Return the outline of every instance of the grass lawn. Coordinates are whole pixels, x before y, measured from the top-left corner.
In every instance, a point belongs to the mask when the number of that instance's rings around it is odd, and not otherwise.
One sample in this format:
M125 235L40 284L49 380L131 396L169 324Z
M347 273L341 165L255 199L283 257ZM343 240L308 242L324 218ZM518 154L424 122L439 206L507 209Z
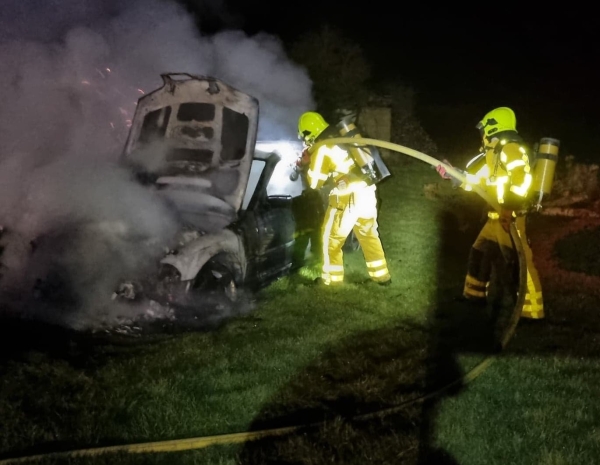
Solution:
M530 230L534 253L544 285L547 319L540 321L521 321L509 346L481 376L438 397L407 405L405 409L363 420L354 418L418 398L460 377L493 352L493 336L502 328L482 312L475 312L451 300L461 292L469 247L480 225L482 203L476 195L453 190L423 163L408 161L393 167L393 177L381 185L380 230L394 282L387 288L369 284L361 252L346 254L347 282L341 290L316 287L300 274L283 278L253 297L255 310L224 321L214 329L135 337L98 338L46 326L4 321L0 330L0 459L63 450L215 435L319 422L318 426L295 431L289 435L183 452L47 458L37 463L264 464L483 464L573 465L599 463L600 445L599 362L599 282L597 246L599 230L581 222L542 217L532 218ZM501 316L508 316L510 307L501 309Z

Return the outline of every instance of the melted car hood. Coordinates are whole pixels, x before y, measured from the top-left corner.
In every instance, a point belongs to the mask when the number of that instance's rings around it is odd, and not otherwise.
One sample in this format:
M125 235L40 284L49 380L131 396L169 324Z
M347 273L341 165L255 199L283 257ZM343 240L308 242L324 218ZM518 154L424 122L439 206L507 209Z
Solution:
M256 140L258 121L258 100L214 78L184 74L162 74L164 83L162 87L140 98L133 119L123 156L126 162L144 172L149 172L155 175L157 185L165 195L190 222L207 227L213 219L217 224L231 222L241 207L247 187Z

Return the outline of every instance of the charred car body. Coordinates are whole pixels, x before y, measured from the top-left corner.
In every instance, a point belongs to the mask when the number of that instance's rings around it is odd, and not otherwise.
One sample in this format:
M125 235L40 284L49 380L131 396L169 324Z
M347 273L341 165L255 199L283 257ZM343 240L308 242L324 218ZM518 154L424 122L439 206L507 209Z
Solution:
M143 182L152 184L177 213L183 226L177 246L162 258L156 281L144 284L144 294L175 301L195 290L217 290L234 300L240 287L259 288L288 273L293 267L301 265L304 255L296 250L296 223L293 205L302 192L301 181L291 182L288 174L278 173L287 166L278 152L256 145L259 105L256 99L214 78L181 74L165 74L162 87L140 98L123 153L123 162L131 167ZM275 188L282 176L290 186L283 189Z

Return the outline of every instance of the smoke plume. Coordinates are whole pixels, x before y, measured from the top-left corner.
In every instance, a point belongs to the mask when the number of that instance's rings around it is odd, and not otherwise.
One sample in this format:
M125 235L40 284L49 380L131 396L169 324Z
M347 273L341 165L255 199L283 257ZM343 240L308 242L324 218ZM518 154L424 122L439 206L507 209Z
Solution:
M150 0L120 1L64 0L59 3L34 0L4 0L0 9L0 177L0 277L0 307L6 308L18 302L20 311L78 328L90 327L125 310L111 303L111 292L122 279L151 270L178 230L177 218L153 192L135 182L131 174L117 164L138 97L162 85L160 73L177 72L214 76L260 100L259 139L294 139L297 115L312 107L311 83L306 72L288 59L278 38L267 34L248 36L237 29L204 36L185 9L173 1ZM77 297L70 308L44 307L36 300L40 281L51 287L54 279L69 282L69 294Z

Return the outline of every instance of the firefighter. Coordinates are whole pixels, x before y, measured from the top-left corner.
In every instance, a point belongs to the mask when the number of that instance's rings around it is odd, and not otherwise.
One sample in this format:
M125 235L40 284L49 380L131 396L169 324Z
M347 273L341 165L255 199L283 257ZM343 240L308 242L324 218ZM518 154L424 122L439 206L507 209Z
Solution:
M541 285L526 235L526 220L528 191L532 182L531 168L527 151L516 128L516 118L513 110L507 107L500 107L488 112L477 125L482 139L482 146L479 154L466 164L466 182L459 186L466 190L472 190L472 186L479 184L500 204L501 212L489 211L487 220L472 246L469 254L468 265L463 291L463 298L476 304L486 305L492 267L492 261L498 249L507 263L514 263L514 248L509 231L511 223L515 224L523 245L527 271L527 287L522 317L533 319L542 319L544 314ZM436 170L445 179L452 179L440 164Z
M349 151L340 146L330 146L322 145L311 155L306 177L310 184L310 188L319 190L331 182L332 187L328 195L328 202L322 227L322 238L323 258L321 282L326 285L342 285L344 280L343 247L349 235L353 231L362 249L370 279L374 282L384 286L392 283L381 241L378 233L376 188L374 184L368 182L360 169L353 159ZM299 135L307 147L328 138L340 137L338 130L330 126L318 112L305 112L299 119L298 127Z
M322 242L321 227L325 212L326 205L323 192L310 188L307 178L307 172L310 162L310 155L307 149L305 149L296 163L295 172L301 179L303 187L302 194L292 199L292 205L298 233L295 243L295 255L294 262L300 264L304 264L308 263L309 267L320 267L322 263ZM310 255L307 261L306 251L309 246Z

